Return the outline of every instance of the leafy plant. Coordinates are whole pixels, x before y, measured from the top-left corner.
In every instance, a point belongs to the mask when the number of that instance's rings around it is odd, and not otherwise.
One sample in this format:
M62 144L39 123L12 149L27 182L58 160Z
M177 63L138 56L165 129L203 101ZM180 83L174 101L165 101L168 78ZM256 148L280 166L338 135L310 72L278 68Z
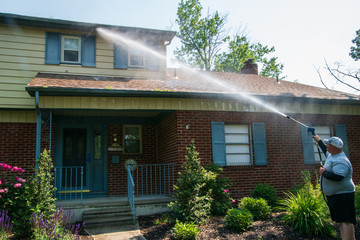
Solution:
M198 153L195 148L194 142L193 140L189 147L187 148L188 152L186 160L182 166L182 170L179 175L176 185L174 185L175 195L174 194L175 201L170 203L169 206L174 212L175 218L183 222L193 222L197 224L204 223L209 217L212 198L211 197L211 189L206 189L206 184L216 178L216 174L210 171L205 170L201 165L198 157Z
M210 171L216 174L218 176L214 179L211 179L211 180L207 182L206 189L211 190L211 198L213 199L211 203L211 207L210 211L212 215L224 216L228 210L229 209L230 209L232 204L232 200L230 194L231 193L227 190L231 187L231 183L229 179L229 178L224 177L220 176L220 175L223 170L218 164L214 164L209 166L208 167L207 165L206 170Z
M253 216L253 218L255 221L260 220L264 220L268 218L270 214L271 210L270 206L267 204L266 200L262 199L263 198L256 199L249 197L245 197L240 200L239 208L246 209L250 211Z
M359 217L360 213L360 185L356 185L355 188L355 207L356 215L358 215Z
M200 230L194 223L184 223L177 221L173 229L173 234L174 232L175 239L188 240L194 240L198 234Z
M334 230L332 227L331 222L329 216L329 212L318 185L314 188L310 180L309 173L303 173L305 183L303 188L295 194L289 192L285 194L286 198L279 201L281 205L278 209L285 211L287 214L281 219L292 227L297 231L308 236L319 236L334 235Z
M83 224L71 224L73 221L73 215L70 214L70 210L64 214L62 208L56 210L55 214L48 218L46 218L41 212L38 216L36 213L33 213L31 221L33 236L34 239L59 239L68 240L75 239L75 236L77 236L79 231L83 226Z
M159 225L173 222L172 217L168 214L170 213L166 213L161 216L161 217L154 220L154 225Z
M4 240L8 239L8 235L11 234L12 227L13 225L10 220L10 217L8 216L8 212L4 210L1 210L0 217L0 240Z
M256 186L252 192L251 190L250 196L254 198L262 198L266 200L268 204L272 207L276 207L278 200L277 193L276 189L273 186L266 184L261 183L257 185Z
M229 209L224 219L225 226L229 229L231 230L238 231L243 231L247 230L249 226L253 223L253 217L250 211L246 209L242 209L232 208L234 209Z

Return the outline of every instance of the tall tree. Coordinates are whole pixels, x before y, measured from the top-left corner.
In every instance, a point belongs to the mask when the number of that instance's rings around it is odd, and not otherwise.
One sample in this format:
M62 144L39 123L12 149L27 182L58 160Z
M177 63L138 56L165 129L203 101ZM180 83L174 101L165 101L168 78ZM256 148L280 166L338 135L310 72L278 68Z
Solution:
M181 0L177 12L177 17L176 22L179 26L179 31L177 35L181 40L182 46L176 49L174 53L177 59L178 60L198 69L211 70L214 58L220 50L222 45L228 38L226 31L224 27L227 20L227 15L222 15L216 11L216 12L212 14L208 13L206 17L202 18L202 7L199 0Z
M263 46L261 43L251 43L246 36L236 35L233 40L230 41L228 46L229 52L224 52L216 56L215 65L215 70L217 71L240 72L243 67L245 63L248 59L253 59L257 62L262 64L262 67L260 71L260 75L261 75L278 79L282 79L286 77L279 77L283 69L283 64L277 63L277 57L267 58L266 55L271 53L275 51L274 47Z
M329 65L325 59L325 63L326 67L325 68L329 73L336 81L336 82L342 84L340 85L346 86L350 89L354 90L356 93L360 93L360 68L356 69L348 69L343 65L339 63L335 63L335 67L329 66ZM356 31L356 35L352 42L356 46L352 46L351 45L349 54L352 59L354 59L354 61L358 61L360 58L360 29ZM320 72L319 68L315 70L317 71L322 84L326 88L328 88L329 83L325 83Z
M209 10L206 17L202 17L202 7L199 0L181 0L178 7L176 23L179 25L179 31L177 35L181 40L182 45L174 51L176 59L194 68L208 70L240 72L245 62L249 59L253 59L262 65L260 74L265 76L278 78L283 69L283 64L277 63L276 56L269 59L265 56L275 51L274 47L263 46L261 43L251 43L246 36L237 35L231 41L225 26L227 19L227 15L223 15L216 11L210 15ZM222 46L229 41L228 48L230 52L222 52Z

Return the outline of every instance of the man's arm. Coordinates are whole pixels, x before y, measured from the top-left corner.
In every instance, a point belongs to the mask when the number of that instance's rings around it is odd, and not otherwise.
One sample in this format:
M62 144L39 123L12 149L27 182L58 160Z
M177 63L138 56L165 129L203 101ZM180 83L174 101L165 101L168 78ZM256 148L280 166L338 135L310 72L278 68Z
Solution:
M325 170L322 174L322 176L330 180L336 181L340 181L344 179L344 176L339 175L332 172L327 171Z

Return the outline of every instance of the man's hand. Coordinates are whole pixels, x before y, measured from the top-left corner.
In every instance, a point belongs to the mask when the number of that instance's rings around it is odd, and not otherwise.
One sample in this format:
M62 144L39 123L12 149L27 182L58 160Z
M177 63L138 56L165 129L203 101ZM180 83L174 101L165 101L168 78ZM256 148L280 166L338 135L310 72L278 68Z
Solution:
M326 168L324 167L320 167L319 172L320 176L321 175L325 172Z
M313 137L313 138L316 142L320 141L320 137L319 136L315 134Z

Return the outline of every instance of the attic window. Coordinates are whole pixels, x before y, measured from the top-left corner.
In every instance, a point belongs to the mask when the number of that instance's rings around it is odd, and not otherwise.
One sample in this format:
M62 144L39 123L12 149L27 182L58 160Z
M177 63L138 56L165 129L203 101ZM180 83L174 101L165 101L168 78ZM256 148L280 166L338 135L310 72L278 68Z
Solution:
M143 51L136 49L129 49L129 65L130 67L134 67L143 68L145 66L144 59L144 55Z
M81 58L80 60L81 52L81 37L71 36L62 36L61 48L61 52L62 56L61 55L62 62L67 63L81 63Z

